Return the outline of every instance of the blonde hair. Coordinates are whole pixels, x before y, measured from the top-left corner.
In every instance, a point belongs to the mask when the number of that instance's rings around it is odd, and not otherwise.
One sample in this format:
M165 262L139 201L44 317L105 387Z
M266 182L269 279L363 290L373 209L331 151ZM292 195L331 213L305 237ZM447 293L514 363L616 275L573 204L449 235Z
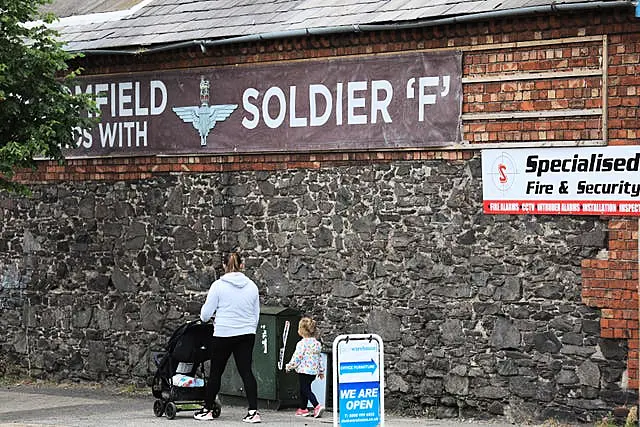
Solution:
M316 333L316 321L308 317L302 317L299 322L298 330L303 338L315 337Z
M242 260L238 252L230 252L227 256L224 262L225 273L236 272L240 272L242 264Z

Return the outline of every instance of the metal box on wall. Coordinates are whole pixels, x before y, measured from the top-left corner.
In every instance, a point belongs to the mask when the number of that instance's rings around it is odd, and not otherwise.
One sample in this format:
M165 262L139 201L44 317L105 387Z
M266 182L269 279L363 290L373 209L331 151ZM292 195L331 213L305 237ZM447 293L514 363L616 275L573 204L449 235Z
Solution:
M298 405L299 395L298 377L294 372L287 373L284 368L291 357L300 338L297 333L300 314L297 310L284 307L262 306L253 353L253 371L257 381L258 389L258 398L268 401L269 406L273 403L277 408L292 407ZM243 384L232 356L224 372L221 383L220 394L234 396L245 396Z

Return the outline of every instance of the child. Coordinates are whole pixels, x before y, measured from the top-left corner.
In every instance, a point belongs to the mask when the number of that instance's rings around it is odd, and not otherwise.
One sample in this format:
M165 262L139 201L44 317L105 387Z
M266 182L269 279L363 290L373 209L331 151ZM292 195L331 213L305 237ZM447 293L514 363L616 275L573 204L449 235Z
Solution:
M324 408L318 401L311 389L311 385L316 376L320 379L324 379L324 368L321 362L321 343L315 338L316 330L316 322L308 317L304 317L299 321L298 334L303 338L298 343L289 363L285 367L287 372L294 370L298 373L300 389L300 404L294 415L304 417L312 415L317 418L322 415ZM312 413L307 408L307 401L311 402L314 408Z

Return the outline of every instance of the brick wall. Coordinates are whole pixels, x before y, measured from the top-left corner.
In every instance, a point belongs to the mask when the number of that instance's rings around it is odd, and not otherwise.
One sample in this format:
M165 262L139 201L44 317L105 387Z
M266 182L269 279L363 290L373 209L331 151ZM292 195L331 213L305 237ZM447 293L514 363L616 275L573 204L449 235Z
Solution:
M608 124L609 142L616 145L631 144L638 144L640 125L638 110L640 103L640 32L637 28L637 19L635 25L635 31L627 34L616 34L609 37L609 45L610 57L608 70L609 76L608 82L609 86Z
M629 13L603 12L516 18L492 22L379 33L362 33L224 46L202 53L197 49L168 52L152 56L89 56L77 62L90 74L101 74L237 64L424 49L459 48L463 50L463 77L471 79L464 85L463 112L470 117L464 120L463 138L472 143L492 143L538 141L569 141L607 139L611 145L636 144L640 128L640 22ZM423 159L470 159L474 151L422 151L244 155L199 157L149 157L70 160L65 166L43 161L38 171L25 171L16 177L22 182L49 182L73 180L139 180L170 173L195 173L240 170L270 170L302 168L321 168L337 165ZM628 364L631 387L638 387L638 294L637 221L609 220L609 253L607 259L590 259L582 261L584 290L582 296L584 304L602 309L602 337L628 339ZM607 105L603 105L601 76L545 78L535 80L474 82L472 78L511 72L541 72L568 71L585 68L597 69L606 53L608 60L606 84ZM473 118L476 113L533 112L541 110L593 109L605 107L607 123L598 115L557 118L495 119ZM540 42L565 38L589 40L553 45L513 46L514 42ZM590 39L596 36L606 36L605 49L601 41ZM475 49L483 45L496 45L489 49Z
M587 306L601 308L601 336L607 338L624 339L628 341L628 358L627 362L629 382L628 387L634 389L638 389L638 341L639 336L638 319L639 312L638 293L639 282L638 271L638 220L633 218L628 220L609 220L609 249L606 259L588 259L582 261L582 300Z
M146 179L156 175L172 173L205 173L248 170L260 170L265 171L307 168L314 169L344 165L351 165L389 162L399 160L468 160L475 154L471 151L423 151L381 152L352 152L296 154L257 154L235 155L157 157L153 156L129 158L124 157L68 160L64 166L52 161L42 162L37 171L26 170L17 174L17 180L28 183L77 180L131 180Z
M511 142L570 141L597 140L602 139L602 117L586 110L602 108L602 73L599 64L603 56L603 40L578 39L559 44L545 44L544 39L522 47L509 45L493 50L471 51L464 54L464 75L469 83L465 85L463 113L470 118L464 122L464 139L472 143ZM518 114L530 112L530 117L504 118L504 112ZM539 75L535 78L518 80L507 75ZM577 73L592 69L593 75L582 76ZM585 110L585 114L578 116L573 115L575 110ZM563 117L556 114L568 114ZM477 77L482 81L476 83Z
M150 71L273 61L426 49L461 49L463 53L463 115L463 140L472 143L587 141L607 139L611 145L636 144L640 126L637 109L640 99L640 25L634 16L609 12L605 13L509 19L493 22L389 32L348 34L216 47L203 54L199 48L146 56L86 56L73 65L84 67L84 75ZM176 157L169 158L149 157L79 160L69 160L66 167L45 161L39 170L19 173L16 179L26 182L95 179L99 180L144 179L154 175L175 172L201 172L248 169L272 170L293 167L320 167L353 162L374 162L401 159L459 159L468 156L421 150L416 152L385 153L326 153L286 155L274 154L244 156ZM553 77L513 81L502 78L504 73L555 73L598 68L605 54L608 58L606 136L603 131L602 115L508 119L474 118L473 114L572 110L602 108L602 75ZM474 78L493 77L496 81L474 82ZM606 35L606 53L601 40Z

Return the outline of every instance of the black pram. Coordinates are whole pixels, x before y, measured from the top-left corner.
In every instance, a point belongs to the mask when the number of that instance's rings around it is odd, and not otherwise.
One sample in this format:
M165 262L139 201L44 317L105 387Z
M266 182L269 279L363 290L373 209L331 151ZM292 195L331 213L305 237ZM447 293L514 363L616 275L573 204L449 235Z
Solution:
M153 379L152 390L153 395L156 399L153 407L154 415L160 417L164 414L169 419L173 419L178 411L198 410L204 402L207 377L204 364L210 357L210 349L213 332L213 325L209 323L204 324L198 320L184 324L174 331L165 348L166 351L157 354L154 359L157 367L157 371ZM221 406L217 398L212 413L215 418L219 417L221 412Z

